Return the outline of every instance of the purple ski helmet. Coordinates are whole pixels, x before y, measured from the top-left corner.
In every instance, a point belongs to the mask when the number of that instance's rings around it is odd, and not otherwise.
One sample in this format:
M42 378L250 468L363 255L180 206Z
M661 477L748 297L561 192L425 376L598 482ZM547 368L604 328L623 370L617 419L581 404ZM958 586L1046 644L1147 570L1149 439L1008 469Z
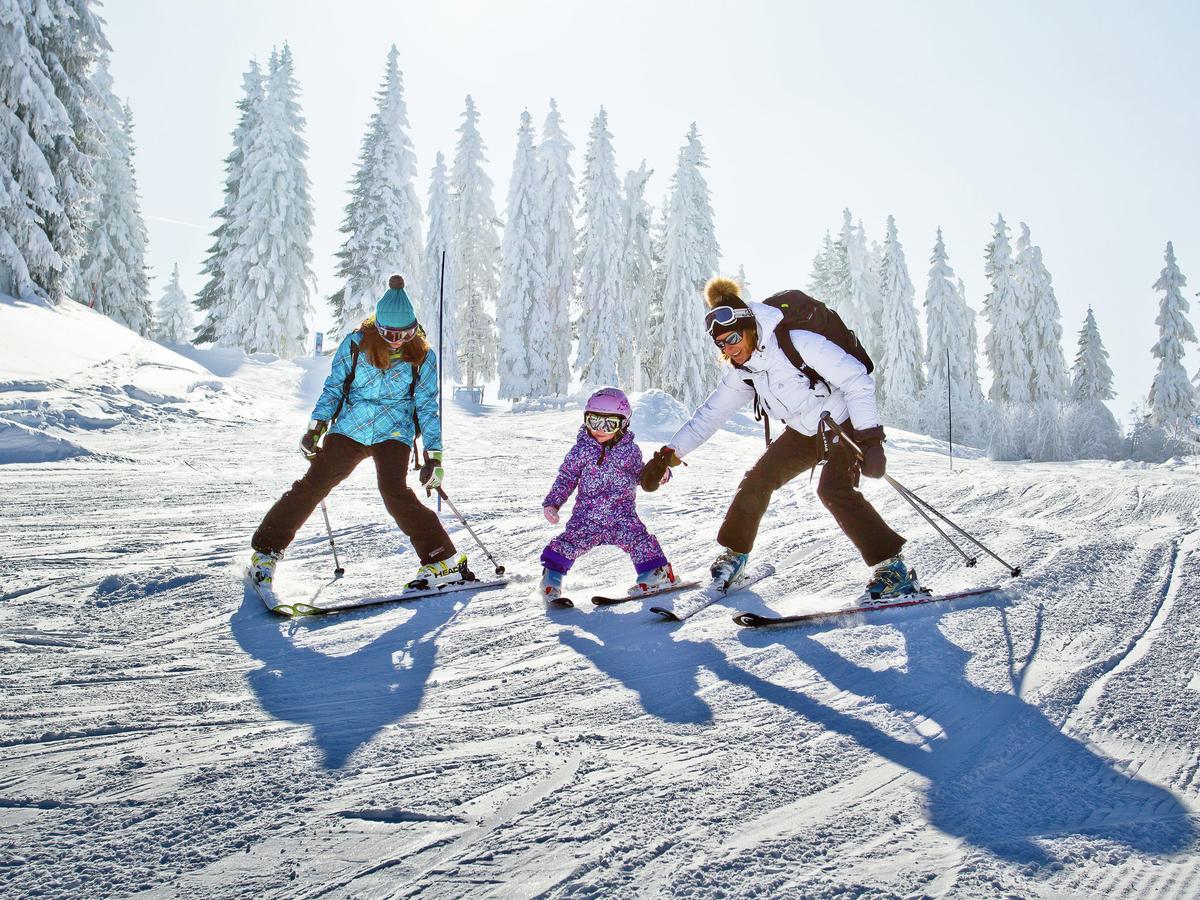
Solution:
M632 412L631 406L624 392L614 387L604 387L594 392L590 397L585 407L585 412L612 415L620 415L627 420L631 418Z

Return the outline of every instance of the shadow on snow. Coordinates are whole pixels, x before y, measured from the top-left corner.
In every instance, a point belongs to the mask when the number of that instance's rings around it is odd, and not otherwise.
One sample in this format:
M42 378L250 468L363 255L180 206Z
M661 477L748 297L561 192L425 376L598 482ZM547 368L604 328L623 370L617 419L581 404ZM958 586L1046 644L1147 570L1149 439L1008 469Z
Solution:
M247 588L242 605L231 619L232 634L244 651L263 664L246 678L265 711L276 718L309 726L326 768L341 768L355 750L372 739L377 732L419 708L436 658L436 638L463 607L470 596L461 593L425 599L410 605L413 615L359 649L337 656L295 644L291 636L301 630L314 631L346 623L346 619L370 613L343 613L321 618L295 620L285 625L265 611L251 589Z
M1113 762L1061 731L1037 708L1017 696L1041 635L1040 612L1032 646L1023 665L1016 667L1006 618L1003 631L1009 648L1009 674L1015 693L996 693L973 685L965 673L970 654L946 638L938 627L939 616L924 613L892 623L907 642L907 670L875 671L849 661L814 639L821 629L743 630L739 638L749 647L785 649L836 688L936 722L942 733L916 744L901 741L868 721L843 713L804 692L776 685L732 664L712 643L674 640L675 628L637 621L630 615L595 614L570 622L576 631L561 631L559 639L636 694L646 712L670 723L712 724L712 708L697 694L701 667L727 682L747 688L763 699L855 741L858 745L928 780L926 814L933 827L1014 862L1041 864L1050 860L1036 839L1078 834L1103 838L1145 853L1170 854L1192 847L1198 834L1184 806L1169 790L1117 770Z

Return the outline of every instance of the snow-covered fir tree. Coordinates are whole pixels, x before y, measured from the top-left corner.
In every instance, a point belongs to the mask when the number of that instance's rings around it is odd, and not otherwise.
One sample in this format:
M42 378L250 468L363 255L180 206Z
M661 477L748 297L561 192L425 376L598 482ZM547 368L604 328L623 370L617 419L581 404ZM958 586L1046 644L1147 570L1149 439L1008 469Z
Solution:
M547 306L546 249L546 215L542 179L534 145L533 121L526 110L521 114L517 146L510 180L503 241L500 291L497 302L497 317L500 333L499 356L499 397L509 399L531 396L543 396L549 393L549 371L542 350L550 340L551 315Z
M876 390L882 419L908 431L918 427L917 405L924 379L922 370L923 344L915 307L914 292L902 246L898 239L894 218L889 215L883 252L881 276L880 332L874 351Z
M634 363L630 373L632 388L640 390L644 384L645 358L648 354L648 337L655 277L651 248L651 225L652 209L644 198L646 183L654 171L647 169L644 159L639 169L628 171L625 178L622 217L625 237L622 264L623 281L622 296L629 313L630 335L634 353Z
M1187 280L1177 265L1172 242L1167 242L1164 258L1166 264L1153 286L1154 290L1164 292L1155 321L1159 328L1159 338L1151 349L1152 355L1159 361L1148 399L1152 423L1165 428L1177 428L1197 414L1197 397L1194 387L1189 381L1182 361L1185 353L1184 342L1197 342L1196 332L1188 318L1189 304L1182 293Z
M486 148L478 130L479 115L472 97L467 95L452 172L452 186L455 193L453 246L457 256L456 279L461 298L459 302L457 347L460 376L469 387L482 384L495 376L497 351L496 328L489 310L494 307L498 289L498 239L496 229L497 218L492 195L493 186L483 167Z
M985 341L985 352L993 375L988 397L1001 406L995 412L989 451L995 459L1017 459L1025 456L1028 448L1027 435L1031 413L1029 409L1029 357L1024 334L1024 318L1026 310L1014 277L1011 246L1009 242L1008 226L1000 215L994 226L993 239L985 249L985 270L991 289L985 300L984 313L991 327Z
M830 232L826 231L820 248L814 258L807 286L807 292L815 298L827 303L831 289L831 270L834 264L835 243Z
M869 348L880 342L877 336L882 325L881 269L875 268L863 225L860 219L857 224L847 235L847 255L850 278L851 299L850 308L854 310L858 325L851 325L863 346Z
M665 280L663 293L662 356L659 385L689 407L698 406L717 383L719 372L713 345L703 326L703 318L706 307L703 297L704 284L717 273L720 252L715 236L714 220L708 187L700 169L708 165L694 122L680 151L666 211Z
M1077 350L1072 373L1071 404L1068 416L1068 426L1073 458L1100 459L1114 458L1120 452L1121 436L1119 426L1105 402L1116 396L1113 390L1113 375L1105 348L1091 306L1078 336Z
M175 344L191 344L194 325L192 307L190 300L181 288L179 280L179 268L177 262L173 268L171 278L158 302L155 326L155 336L158 340Z
M549 373L549 393L564 395L569 391L571 372L571 306L575 293L576 244L575 227L575 212L577 200L570 157L574 147L565 134L556 102L552 97L537 152L541 163L547 222L547 305L550 311L550 340L543 351Z
M101 59L93 76L96 97L99 104L93 111L93 119L98 129L100 152L91 166L96 189L89 208L91 224L85 240L85 253L79 265L75 297L142 336L151 335L154 325L145 260L148 237L139 202L134 169L131 112L115 96L107 59Z
M650 227L650 249L652 272L651 288L642 356L643 376L642 385L658 387L663 383L662 373L664 350L664 327L663 304L666 287L666 220L669 204L669 194L662 200Z
M1054 292L1051 275L1045 265L1041 248L1031 243L1029 228L1022 221L1015 266L1015 274L1027 308L1027 326L1026 337L1030 359L1030 399L1036 402L1047 400L1062 401L1068 395L1070 386L1062 343L1061 311Z
M851 247L855 240L855 233L849 208L843 210L843 226L834 242L826 262L825 275L827 296L817 297L835 310L850 329L858 333L863 332L863 324L855 303L854 278L851 262Z
M752 302L752 297L750 289L750 283L746 275L743 264L739 264L738 272L734 278L739 287L739 297L747 303Z
M271 54L266 96L260 105L261 117L246 154L242 181L231 217L241 228L226 263L225 279L235 303L229 324L245 352L269 352L286 358L307 353L313 277L310 270L312 214L306 168L307 146L302 134L304 122L299 109L291 50L286 44L281 52Z
M236 104L239 111L239 121L232 134L234 147L226 158L223 206L213 214L219 225L211 234L214 240L202 269L207 280L197 296L195 306L205 315L194 337L195 343L210 343L227 347L239 346L238 336L233 329L233 309L238 299L231 292L233 285L240 283L240 275L226 272L231 254L246 225L233 218L245 171L245 160L252 138L258 131L265 92L265 83L258 62L252 60L243 77L243 96Z
M927 327L926 366L927 380L921 394L920 413L921 430L944 441L952 436L956 442L972 444L980 438L981 395L975 365L974 313L967 306L954 281L955 276L946 251L940 227L931 257L924 303Z
M99 20L86 0L58 0L54 2L10 0L0 13L0 107L7 112L0 124L0 212L0 290L16 296L60 302L76 285L76 265L83 250L89 215L88 202L93 189L91 160L99 151L92 115L99 102L90 75L94 64L108 48Z
M443 152L438 152L431 174L427 208L428 232L421 269L426 287L426 317L422 322L431 345L438 354L443 377L455 382L459 379L458 358L458 319L461 300L458 273L458 257L453 245L454 211L448 183Z
M632 373L631 325L622 293L623 283L624 229L622 221L622 203L614 153L605 110L601 108L593 120L586 152L582 184L581 227L579 233L580 261L579 267L581 312L576 370L585 385L616 385L628 382Z
M376 104L361 145L358 166L341 230L347 237L338 252L338 277L344 284L330 299L339 332L346 333L372 312L390 274L399 272L406 277L406 291L415 305L420 322L429 320L431 289L421 278L422 234L422 213L415 184L417 173L416 158L409 135L409 124L396 46L391 46Z

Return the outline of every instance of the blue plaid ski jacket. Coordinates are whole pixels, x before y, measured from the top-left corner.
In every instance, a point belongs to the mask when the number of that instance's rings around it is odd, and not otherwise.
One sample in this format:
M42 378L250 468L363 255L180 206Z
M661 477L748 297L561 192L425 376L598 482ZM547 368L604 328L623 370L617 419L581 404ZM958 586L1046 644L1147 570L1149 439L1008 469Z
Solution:
M420 368L414 398L409 397L413 366L398 359L384 372L371 365L364 354L360 354L348 396L337 419L330 430L365 445L373 445L389 440L398 440L412 447L415 439L414 404L426 450L442 450L442 437L438 406L437 354L430 350ZM333 415L351 367L351 342L358 344L362 336L353 331L339 345L321 395L314 408L311 418L326 421Z

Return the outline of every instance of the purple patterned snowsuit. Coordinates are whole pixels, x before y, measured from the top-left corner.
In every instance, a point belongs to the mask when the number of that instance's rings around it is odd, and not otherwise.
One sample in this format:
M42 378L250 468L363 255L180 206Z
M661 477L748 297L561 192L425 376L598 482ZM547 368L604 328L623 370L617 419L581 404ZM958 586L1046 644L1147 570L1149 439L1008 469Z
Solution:
M606 544L616 546L629 554L638 574L667 565L661 546L637 516L635 496L643 461L641 452L630 431L602 445L581 427L575 444L566 456L555 481L542 506L560 507L578 486L578 495L564 533L553 539L542 552L541 561L547 568L564 573L568 572L576 559L595 547Z

